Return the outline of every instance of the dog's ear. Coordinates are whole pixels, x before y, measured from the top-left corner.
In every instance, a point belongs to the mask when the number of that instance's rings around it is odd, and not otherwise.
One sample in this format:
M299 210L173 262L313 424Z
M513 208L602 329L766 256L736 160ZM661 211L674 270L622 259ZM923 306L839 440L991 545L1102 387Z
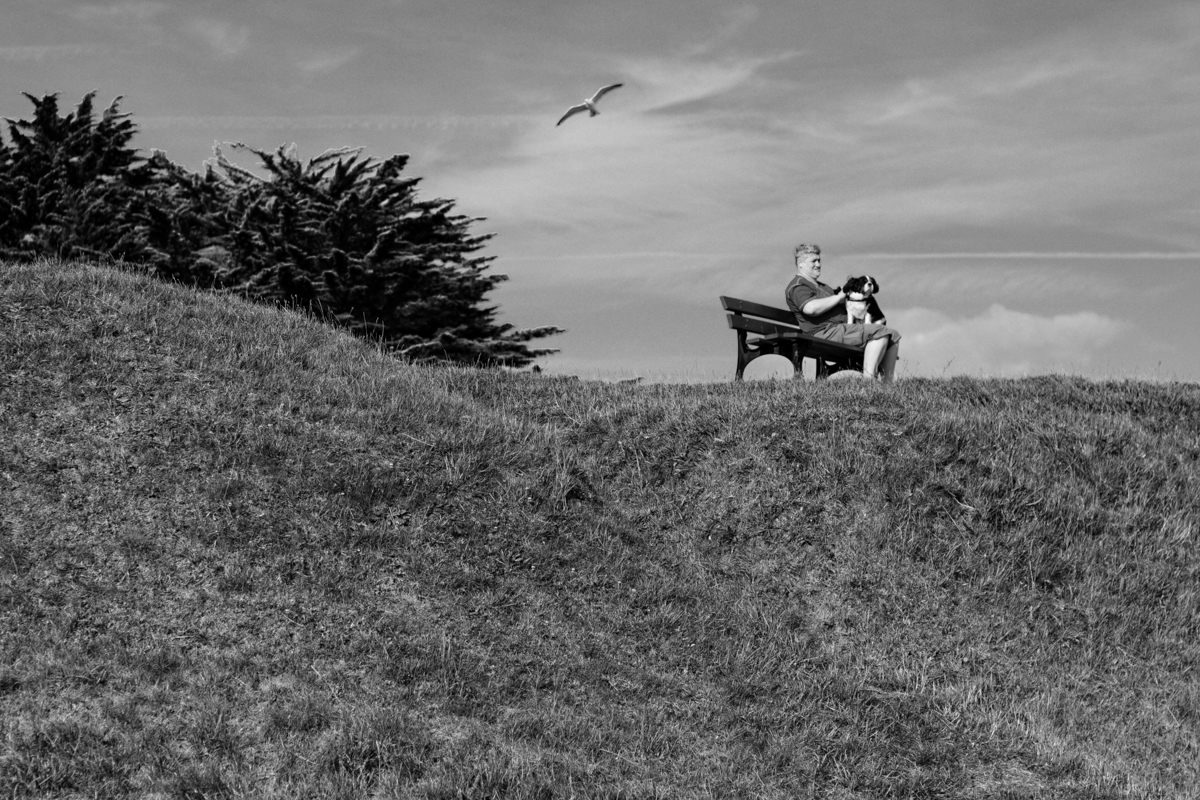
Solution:
M873 292L877 293L882 289L878 280L871 276L866 276L868 280L870 280L874 286Z

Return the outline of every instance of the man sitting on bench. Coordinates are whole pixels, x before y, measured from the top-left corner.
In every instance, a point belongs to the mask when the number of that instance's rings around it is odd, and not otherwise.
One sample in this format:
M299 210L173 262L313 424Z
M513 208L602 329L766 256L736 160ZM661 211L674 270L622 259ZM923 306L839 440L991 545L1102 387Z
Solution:
M854 347L864 347L863 373L865 377L889 382L893 379L901 335L898 331L883 324L849 323L845 307L846 294L820 282L821 265L820 248L814 244L799 244L794 249L797 274L786 287L785 294L788 307L795 314L799 327L805 334Z

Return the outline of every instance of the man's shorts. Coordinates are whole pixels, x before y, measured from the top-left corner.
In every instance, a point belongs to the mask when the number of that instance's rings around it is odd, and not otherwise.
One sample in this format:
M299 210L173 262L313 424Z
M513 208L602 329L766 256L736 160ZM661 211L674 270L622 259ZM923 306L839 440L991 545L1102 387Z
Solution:
M815 337L855 347L864 347L867 342L877 339L890 337L892 344L899 342L901 338L899 331L883 325L858 323L850 324L830 324L819 329L810 334Z

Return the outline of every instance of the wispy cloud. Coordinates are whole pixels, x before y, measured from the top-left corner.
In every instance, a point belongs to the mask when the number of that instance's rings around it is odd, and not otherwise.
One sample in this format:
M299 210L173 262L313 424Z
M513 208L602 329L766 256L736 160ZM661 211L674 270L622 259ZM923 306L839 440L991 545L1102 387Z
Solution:
M1074 117L1084 129L1090 120L1146 105L1147 100L1194 82L1197 48L1200 44L1200 13L1181 4L1168 19L1148 12L1143 29L1120 19L1121 30L1072 29L1055 37L1038 38L1000 50L981 53L978 57L939 73L904 80L875 91L850 94L845 107L855 120L864 124L890 125L902 123L932 129L945 124L948 118L969 120L991 112L993 123L1003 124L1005 117L1021 119L1018 130L1032 120L1055 123L1057 129ZM1048 113L1045 102L1056 98L1060 114Z
M127 2L105 3L91 3L79 5L71 11L72 16L81 21L95 21L120 25L132 23L145 24L169 10L168 3L149 0L131 0Z
M187 31L206 45L220 58L233 58L244 52L249 47L251 33L248 26L236 24L226 20L214 19L194 19L186 27Z
M266 115L195 115L138 117L138 127L147 130L158 130L201 127L217 129L270 130L415 130L494 129L531 127L545 121L540 117L524 115L385 115L360 114L356 115L323 115L301 116Z
M298 63L298 70L307 75L314 75L334 72L357 58L360 52L359 48L330 52L320 52L307 55L300 59Z
M48 60L70 59L104 52L107 48L101 45L93 44L62 44L60 45L42 45L4 46L0 47L0 61L17 62L40 62Z
M782 62L794 57L795 53L787 52L767 55L694 58L628 57L617 61L612 69L615 74L626 75L628 83L635 88L637 96L632 108L636 111L661 111L720 96L744 87L766 66Z
M1022 53L1020 58L978 64L967 70L930 78L906 80L879 93L858 96L850 107L853 117L863 125L889 125L908 122L924 128L932 123L931 116L951 115L960 116L975 112L982 101L992 104L1009 99L1016 100L1020 95L1069 83L1072 79L1085 78L1103 68L1103 64L1085 53L1074 54L1047 53L1040 51Z
M740 257L744 254L729 252L694 252L672 251L623 251L621 252L595 253L571 253L548 256L525 256L520 260L527 261L568 261L605 262L644 259L651 258L689 261L704 260L726 261Z

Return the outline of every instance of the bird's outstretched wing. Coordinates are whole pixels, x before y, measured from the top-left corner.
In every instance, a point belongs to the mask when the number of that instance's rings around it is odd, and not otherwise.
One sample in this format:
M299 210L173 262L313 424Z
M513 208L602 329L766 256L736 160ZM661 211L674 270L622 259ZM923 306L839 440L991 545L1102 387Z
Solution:
M574 114L589 110L587 104L578 104L569 108L556 124L556 126L561 124Z
M594 103L598 102L604 95L611 91L621 87L624 83L618 83L606 86L598 90L590 100Z

